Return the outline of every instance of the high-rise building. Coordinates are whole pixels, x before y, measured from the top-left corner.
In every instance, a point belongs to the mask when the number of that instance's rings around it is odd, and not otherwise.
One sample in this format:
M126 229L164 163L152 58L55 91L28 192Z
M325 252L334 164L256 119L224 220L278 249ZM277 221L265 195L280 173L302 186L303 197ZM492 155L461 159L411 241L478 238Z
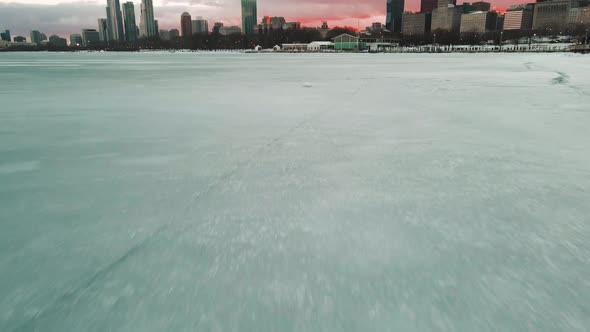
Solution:
M393 21L392 4L392 0L387 0L386 7L386 28L392 31L393 25Z
M437 7L432 12L432 18L431 29L432 31L439 30L453 31L454 32L459 31L461 22L461 12L452 4L447 0L438 0Z
M508 8L505 15L504 24L503 30L527 30L532 29L533 15L534 8L534 4L529 4L527 5L514 5Z
M99 18L98 21L100 42L107 42L110 40L109 35L108 24L108 20L105 18Z
M82 32L82 43L84 47L95 45L100 43L100 38L99 33L97 30L93 29L83 29Z
M409 13L407 12L403 14L402 25L402 32L405 37L421 37L430 32L431 26L431 22L432 14L429 12L413 13Z
M192 35L192 31L193 31L192 27L192 23L191 16L189 13L185 12L181 14L181 20L180 22L182 37L188 37Z
M557 33L562 32L565 28L568 22L569 14L573 4L573 1L569 0L549 0L551 1L537 2L535 6L533 18L533 29L537 30L544 29L549 29Z
M138 38L137 33L137 29L135 17L135 13L134 6L133 2L125 2L123 5L124 31L125 29L125 40L128 42L135 42Z
M483 33L493 31L496 29L497 23L497 13L488 11L478 11L470 13L462 14L461 16L460 33Z
M110 26L112 21L111 16L111 12L109 7L106 7L106 13L107 27L106 31L107 33L107 37L105 40L105 42L109 42L114 40L114 35L111 26Z
M30 34L31 39L31 43L39 44L43 41L47 40L47 39L46 35L37 30L33 30Z
M9 30L5 30L5 32L0 33L0 39L4 41L11 42L11 34Z
M83 45L83 42L81 34L71 34L70 37L70 46L75 47L79 47Z
M36 30L32 30L30 33L30 37L31 43L39 43L40 41L40 31Z
M142 0L141 4L140 5L140 15L139 34L139 38L143 38L147 37L147 31L146 24L147 16L146 18L147 12L145 8L145 0Z
M195 34L208 34L209 31L208 26L208 21L204 19L201 17L196 17L196 19L192 21L192 33Z
M119 0L107 0L107 14L108 26L110 35L113 41L124 42L125 38L121 8Z
M404 0L387 0L387 6L386 27L387 29L394 32L401 32L402 24L402 18L404 10Z
M587 27L590 27L590 6L581 7L577 6L570 10L568 21L568 25L569 25L575 28L575 26L583 25Z
M154 25L156 33L157 35L159 31L159 24L158 20L154 20Z
M437 7L437 0L421 0L420 5L420 10L422 13L429 12L430 12Z
M153 5L152 0L142 0L141 6L140 27L140 37L144 38L147 37L152 37L157 35L158 31L155 25Z
M257 25L257 5L256 0L241 0L242 25L242 32L247 35L253 34Z

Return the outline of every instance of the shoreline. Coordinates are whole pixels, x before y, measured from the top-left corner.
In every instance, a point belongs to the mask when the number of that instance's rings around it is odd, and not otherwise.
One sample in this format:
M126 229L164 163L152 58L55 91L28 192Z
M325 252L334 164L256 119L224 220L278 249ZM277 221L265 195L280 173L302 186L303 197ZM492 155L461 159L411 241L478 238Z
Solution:
M241 50L189 50L167 49L145 50L34 50L12 49L0 49L0 53L147 53L156 52L179 53L230 53L253 54L374 54L450 54L454 53L461 54L471 54L475 53L494 54L527 53L535 54L536 53L579 53L586 54L590 53L590 47L582 45L582 47L576 46L572 46L568 49L525 49L519 50L515 49L503 50L460 49L448 50L436 49L438 50L417 50L405 49L390 51L375 52L361 51L334 51L330 52L306 51L263 51Z

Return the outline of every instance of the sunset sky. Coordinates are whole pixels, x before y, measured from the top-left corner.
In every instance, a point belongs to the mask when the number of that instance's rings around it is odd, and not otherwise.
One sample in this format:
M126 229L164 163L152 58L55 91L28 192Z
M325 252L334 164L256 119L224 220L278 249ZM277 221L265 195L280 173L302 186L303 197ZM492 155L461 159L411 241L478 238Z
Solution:
M97 28L97 19L105 16L106 0L0 0L0 30L10 29L13 36L22 35L28 38L30 30L38 29L48 35L57 34L65 37L72 33L77 33L83 28ZM373 22L384 22L386 0L258 0L258 16L283 16L289 21L300 21L306 26L319 26L323 20L328 21L330 27L346 25L363 28ZM193 16L202 16L210 21L210 26L217 21L223 22L227 25L240 25L240 0L154 0L155 14L161 29L179 28L180 14L186 10ZM500 9L506 8L509 4L527 2L515 0L492 1L492 7ZM419 0L406 1L406 10L413 11L419 9ZM134 0L136 7L137 24L139 24L139 5L142 0ZM122 4L126 0L120 0Z

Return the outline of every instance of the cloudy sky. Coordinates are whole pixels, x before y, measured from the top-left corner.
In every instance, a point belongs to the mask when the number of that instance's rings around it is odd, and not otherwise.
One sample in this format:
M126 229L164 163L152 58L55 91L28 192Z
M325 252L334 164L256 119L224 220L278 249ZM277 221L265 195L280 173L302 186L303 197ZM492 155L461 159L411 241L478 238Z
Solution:
M28 38L30 30L40 30L48 35L57 34L65 37L72 33L77 33L83 28L97 28L97 18L105 16L106 0L0 0L0 30L9 29L13 36L22 35ZM331 27L344 25L365 27L372 22L384 22L386 0L258 0L258 11L259 19L263 16L283 16L289 21L300 21L307 26L320 26L322 20L327 20ZM240 0L153 0L155 8L155 17L159 20L160 28L166 29L179 28L180 13L187 11L193 16L203 16L211 22L219 21L228 24L240 25ZM419 0L406 0L406 10L413 11L419 8ZM491 0L494 7L503 8L512 0ZM136 5L136 14L139 25L139 5L142 0L132 0Z

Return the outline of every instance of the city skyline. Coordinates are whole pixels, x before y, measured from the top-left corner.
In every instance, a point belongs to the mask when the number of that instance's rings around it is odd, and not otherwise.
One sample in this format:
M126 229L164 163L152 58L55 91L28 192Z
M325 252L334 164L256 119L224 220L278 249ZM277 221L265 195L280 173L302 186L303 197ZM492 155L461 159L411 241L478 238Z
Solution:
M105 16L105 0L87 2L75 1L68 3L52 0L0 0L0 29L10 29L13 35L26 35L33 29L41 31L49 35L55 34L64 37L83 28L97 28L96 18ZM305 26L320 26L322 21L328 21L331 26L341 26L364 27L373 22L386 23L386 0L370 0L361 2L350 0L303 0L303 5L299 4L295 7L290 1L264 0L258 0L258 17L269 16L283 16L292 21L299 21ZM180 29L179 19L181 12L187 12L194 17L201 16L210 21L211 25L218 21L230 25L242 26L241 9L241 0L219 0L215 2L200 0L191 0L190 5L182 5L178 2L163 1L155 0L154 5L155 18L159 21L159 29ZM405 0L405 11L418 11L420 7L420 0ZM510 4L523 2L517 1L498 0L492 3L493 8L503 9ZM140 22L140 11L141 0L132 1L136 7L136 21ZM21 13L27 11L27 16Z

